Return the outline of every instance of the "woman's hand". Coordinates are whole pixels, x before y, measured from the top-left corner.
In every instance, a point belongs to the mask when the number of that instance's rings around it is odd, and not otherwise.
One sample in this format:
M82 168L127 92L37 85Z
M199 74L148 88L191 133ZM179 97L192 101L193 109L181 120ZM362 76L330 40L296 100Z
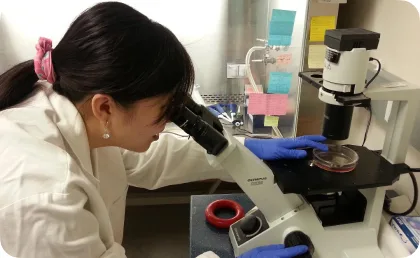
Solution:
M308 251L308 246L302 245L286 248L281 243L277 245L270 245L258 247L251 250L245 253L237 258L292 258L304 254ZM204 253L195 258L218 258L220 257L213 252L209 251L209 252Z
M306 157L307 153L303 148L313 148L318 149L324 151L328 151L328 146L321 143L327 139L323 136L319 135L315 135L311 136L305 136L294 138L268 139L255 139L249 138L245 139L244 145L259 158L265 160L290 159L300 159Z
M308 251L308 247L303 245L286 248L285 249L284 245L278 244L280 245L271 245L259 247L255 248L250 251L243 254L243 255L239 256L239 258L292 258L296 256L304 254Z

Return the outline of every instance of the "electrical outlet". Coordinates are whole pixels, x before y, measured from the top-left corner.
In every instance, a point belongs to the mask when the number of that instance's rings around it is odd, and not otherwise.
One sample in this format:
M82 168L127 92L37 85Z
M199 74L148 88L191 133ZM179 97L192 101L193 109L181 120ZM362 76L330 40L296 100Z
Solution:
M237 78L239 75L239 67L235 64L227 64L227 78Z
M246 71L246 65L244 64L239 64L239 77L241 78L245 78L247 76Z
M244 64L229 64L228 62L227 67L227 78L245 78L246 76L246 65Z

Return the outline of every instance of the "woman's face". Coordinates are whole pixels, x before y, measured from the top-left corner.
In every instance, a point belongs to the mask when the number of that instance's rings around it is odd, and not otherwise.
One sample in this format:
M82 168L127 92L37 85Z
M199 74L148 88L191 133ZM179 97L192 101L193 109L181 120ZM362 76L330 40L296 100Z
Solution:
M130 106L129 108L125 108L118 104L108 95L97 94L92 97L90 104L91 108L88 112L83 112L91 149L94 148L109 146L116 146L125 149L137 152L145 152L150 147L151 143L159 139L159 135L164 129L167 122L166 120L157 123L166 107L169 97L165 96L154 97L138 101ZM110 137L108 140L101 137L106 131L105 127L109 130Z
M128 110L120 107L116 115L113 115L110 121L110 133L116 145L122 148L137 152L144 152L148 150L152 142L153 142L159 139L159 135L164 129L167 121L165 120L157 122L165 108L167 103L168 97L155 97L136 102Z

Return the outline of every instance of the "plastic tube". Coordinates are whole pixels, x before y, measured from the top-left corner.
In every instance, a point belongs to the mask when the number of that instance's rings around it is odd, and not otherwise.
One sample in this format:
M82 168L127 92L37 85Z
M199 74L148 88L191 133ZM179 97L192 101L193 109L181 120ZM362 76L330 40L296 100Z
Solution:
M255 46L251 48L250 48L246 55L245 59L245 63L246 67L247 76L255 92L259 92L259 90L252 75L250 61L250 59L253 53L254 52L258 50L264 50L267 48L264 46Z

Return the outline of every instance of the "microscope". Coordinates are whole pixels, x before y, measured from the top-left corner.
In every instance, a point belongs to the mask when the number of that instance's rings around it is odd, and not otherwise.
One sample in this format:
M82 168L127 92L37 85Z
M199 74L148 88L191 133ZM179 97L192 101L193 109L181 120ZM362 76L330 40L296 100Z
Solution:
M348 139L354 107L369 107L371 101L384 100L393 102L388 122L385 141L382 151L373 151L361 146L347 145L358 153L359 161L355 169L348 173L332 173L311 165L312 153L308 150L308 157L303 160L264 161L259 159L225 130L218 120L204 107L189 99L172 120L207 151L210 164L223 167L256 205L245 217L230 226L229 234L234 253L236 257L254 248L266 245L284 243L286 247L302 244L309 246L309 252L299 257L330 258L357 258L361 257L378 258L384 257L378 246L378 234L385 195L385 186L391 185L398 180L400 175L408 172L408 168L404 163L420 99L420 88L414 85L408 85L404 87L385 87L373 84L366 88L366 78L370 59L369 51L377 48L380 34L362 29L339 29L327 31L325 38L326 52L324 72L301 72L299 76L319 89L319 99L327 104L324 118L323 135L332 140Z

